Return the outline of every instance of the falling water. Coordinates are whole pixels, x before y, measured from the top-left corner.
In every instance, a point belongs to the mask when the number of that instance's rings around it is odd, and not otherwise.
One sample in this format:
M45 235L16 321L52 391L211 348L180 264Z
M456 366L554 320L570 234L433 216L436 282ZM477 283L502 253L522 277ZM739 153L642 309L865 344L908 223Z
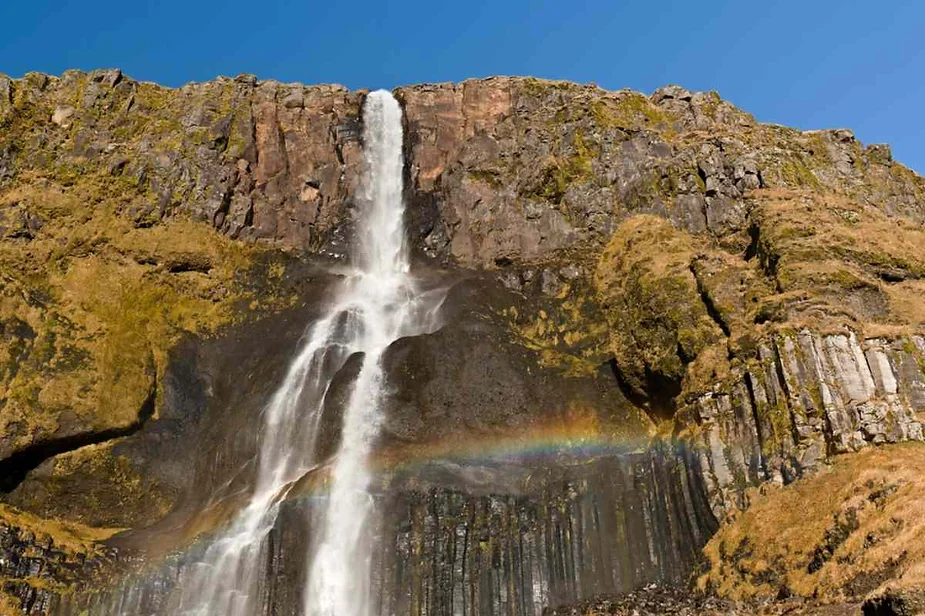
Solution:
M402 175L402 131L400 106L388 92L379 91L369 94L364 111L365 180L363 198L365 210L359 224L356 249L358 274L346 283L343 294L350 304L352 349L364 352L363 363L345 410L341 443L333 465L330 496L316 541L317 549L312 558L305 598L306 613L312 616L347 615L361 616L369 612L369 572L372 543L367 531L372 502L368 490L371 478L366 462L381 422L379 411L384 377L380 361L383 351L397 338L433 329L434 299L418 293L410 276L403 226Z
M260 592L267 572L268 535L276 522L280 506L291 486L308 472L326 464L330 494L311 520L312 536L304 598L304 613L314 616L340 615L361 616L370 612L369 583L373 539L369 531L373 505L369 490L372 477L366 462L380 429L380 405L385 377L380 362L384 350L399 337L434 331L442 292L421 292L412 277L404 234L402 135L401 108L389 92L378 91L368 94L364 108L364 174L358 205L352 268L334 292L330 309L307 331L281 385L263 411L259 437L256 478L248 504L221 535L210 544L201 557L182 574L168 601L168 613L192 616L251 616L265 611ZM333 460L318 460L316 439L328 388L336 373L354 353L363 353L362 364L342 416L341 442ZM131 611L140 590L132 587L122 595L115 612Z

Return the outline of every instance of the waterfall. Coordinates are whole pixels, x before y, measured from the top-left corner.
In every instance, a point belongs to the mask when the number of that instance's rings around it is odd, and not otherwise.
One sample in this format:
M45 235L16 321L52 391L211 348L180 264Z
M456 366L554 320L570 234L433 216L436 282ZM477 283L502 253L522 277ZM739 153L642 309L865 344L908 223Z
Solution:
M379 413L384 377L380 359L387 346L400 337L422 333L433 328L434 305L427 295L419 294L409 273L409 264L404 237L402 189L402 128L400 106L388 92L378 91L368 95L364 111L364 187L355 253L358 271L344 286L343 295L349 315L350 348L364 353L363 363L345 409L341 442L331 470L329 500L323 514L310 567L305 597L305 612L312 616L347 615L361 616L369 612L369 582L372 539L367 531L373 502L368 492L371 476L366 462L381 422Z
M572 456L569 442L554 440L547 459L523 455L492 457L489 436L478 450L420 459L404 480L371 469L389 400L383 353L397 338L435 332L445 290L427 291L411 274L404 229L401 108L388 92L372 92L364 104L363 175L355 203L351 263L328 297L323 311L305 331L282 381L261 411L255 459L220 485L203 509L232 494L238 499L239 486L224 490L236 480L247 485L245 504L226 526L113 589L76 598L58 609L60 615L219 616L371 616L381 614L540 614L548 606L629 590L648 583L682 583L715 524L697 475L690 475L692 466L660 451L629 455L621 448L596 452L580 447ZM474 476L473 491L460 486ZM549 433L540 432L545 450Z
M269 533L277 522L279 508L292 485L307 473L322 466L327 473L328 495L312 514L308 572L304 593L305 614L362 616L370 611L370 562L374 539L369 532L373 506L369 489L372 477L367 461L381 425L380 406L385 378L380 362L383 352L396 338L435 331L443 292L421 292L412 277L404 232L402 118L400 106L388 91L369 93L364 106L364 164L361 190L358 198L351 268L334 290L329 308L306 332L280 386L264 408L259 432L256 477L247 505L193 563L186 565L164 606L167 613L194 616L250 616L266 612L261 590L266 584ZM339 369L356 353L362 353L362 363L343 413L340 445L332 460L319 460L317 438L328 389ZM131 613L143 593L140 587L131 586L121 594L118 605L109 605L108 613Z

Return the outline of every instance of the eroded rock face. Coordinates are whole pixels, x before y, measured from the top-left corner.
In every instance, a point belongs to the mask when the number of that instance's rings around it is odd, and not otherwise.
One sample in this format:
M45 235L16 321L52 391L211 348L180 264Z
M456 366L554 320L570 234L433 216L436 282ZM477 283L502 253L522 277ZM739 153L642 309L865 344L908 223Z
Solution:
M922 180L884 156L876 147L864 149L847 130L806 132L761 124L712 93L691 93L676 87L662 88L650 97L627 91L607 92L593 86L517 78L496 79L400 88L410 139L408 157L413 203L437 209L432 228L423 239L425 250L469 266L489 266L508 261L546 258L573 244L605 245L619 222L634 214L651 212L690 232L725 236L745 225L748 192L761 188L801 188L847 194L875 202L888 214L924 220Z
M660 89L650 97L629 91L609 92L590 86L523 78L494 78L451 84L408 86L395 91L404 108L407 137L406 156L412 219L423 221L413 241L432 253L468 265L491 265L496 260L541 258L577 242L605 243L618 222L632 213L647 212L664 216L686 230L723 235L741 224L745 214L744 197L755 188L811 188L851 194L877 202L887 213L923 220L921 180L883 154L883 147L863 148L848 130L805 132L762 124L710 93L690 93L674 86ZM249 75L172 89L134 81L116 71L68 72L58 78L36 74L20 80L1 80L0 94L7 132L0 178L8 184L32 170L59 179L79 165L101 168L142 188L125 210L142 225L179 213L208 222L234 237L275 240L299 248L343 253L338 228L346 222L360 167L359 118L364 91L350 92L339 86L306 86L259 81ZM14 137L27 145L13 147Z
M115 71L67 72L59 78L38 77L2 81L6 131L3 168L7 181L36 169L57 179L81 165L102 169L140 188L137 197L122 207L142 226L178 212L209 223L233 237L274 239L299 248L319 247L341 214L344 203L355 187L359 162L359 107L363 93L352 93L339 86L306 87L259 81L249 76L190 85L174 90L132 80ZM26 139L26 147L13 147L14 139Z
M874 445L923 439L921 417L925 407L922 393L925 388L925 375L922 371L923 341L918 335L891 341L873 338L859 341L855 335L820 335L804 330L794 334L777 336L759 347L759 358L742 371L736 371L730 383L696 399L685 410L700 429L694 440L699 444L700 462L717 515L741 505L743 487L770 480L778 484L788 483L807 471L817 468L833 455L856 451Z

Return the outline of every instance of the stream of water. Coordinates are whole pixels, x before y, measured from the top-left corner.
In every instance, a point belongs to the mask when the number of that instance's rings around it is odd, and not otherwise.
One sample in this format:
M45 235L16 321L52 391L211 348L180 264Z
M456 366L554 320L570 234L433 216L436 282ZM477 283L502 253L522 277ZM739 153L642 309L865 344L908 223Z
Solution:
M362 364L343 412L340 443L333 460L328 462L328 496L313 514L309 573L305 582L304 613L311 616L362 616L370 612L369 569L374 540L369 531L373 507L369 489L372 475L366 463L379 430L384 377L380 359L386 348L397 338L435 330L441 294L420 292L412 278L404 232L402 118L400 106L388 91L370 92L363 109L364 175L358 203L352 259L353 268L340 284L325 315L310 327L283 381L264 411L260 432L257 477L249 503L180 582L177 613L193 616L248 616L261 612L259 585L266 566L267 537L277 518L279 506L291 484L325 460L318 460L316 437L327 391L335 374L353 353L362 353Z

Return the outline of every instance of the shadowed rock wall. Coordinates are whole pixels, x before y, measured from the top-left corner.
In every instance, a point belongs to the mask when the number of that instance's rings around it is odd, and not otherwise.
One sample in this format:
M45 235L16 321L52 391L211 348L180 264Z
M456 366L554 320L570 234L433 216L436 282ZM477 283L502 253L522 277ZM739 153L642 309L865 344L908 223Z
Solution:
M373 587L378 613L426 615L512 615L541 613L546 606L630 590L648 583L683 584L703 545L717 528L698 480L681 459L655 454L610 456L553 467L537 467L514 460L462 469L479 474L480 482L468 486L459 466L438 461L411 474L399 473L383 480L389 489L377 495L381 517L376 521L380 544L375 557ZM268 545L262 591L265 614L292 616L300 615L309 547L306 537L313 499L297 498L285 503ZM64 614L171 614L171 590L195 557L196 548L120 588L88 597L67 598L55 611ZM495 491L498 478L512 492Z

